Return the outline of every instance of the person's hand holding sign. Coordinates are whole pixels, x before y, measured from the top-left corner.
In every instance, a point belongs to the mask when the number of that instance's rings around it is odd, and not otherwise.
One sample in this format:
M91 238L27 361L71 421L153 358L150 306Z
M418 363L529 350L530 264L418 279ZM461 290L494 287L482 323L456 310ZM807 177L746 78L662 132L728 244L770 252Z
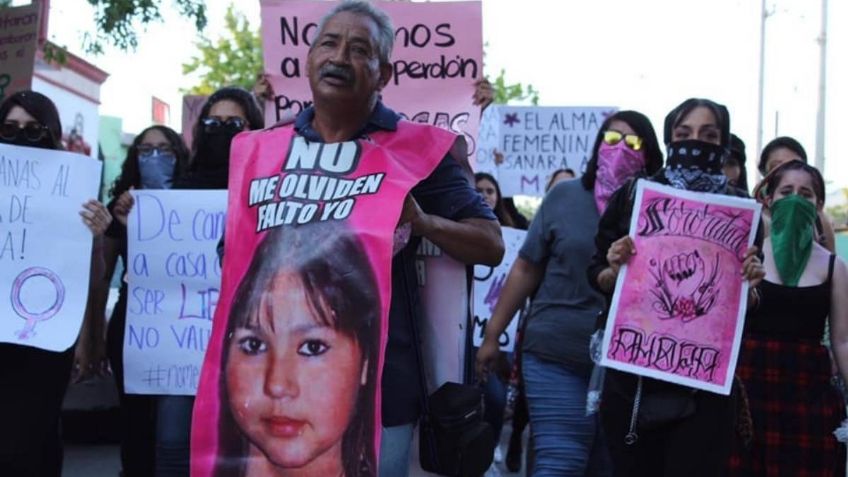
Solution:
M112 220L112 216L104 205L98 201L92 199L83 204L83 209L79 212L85 225L91 230L93 236L99 236L105 232Z
M752 246L746 252L743 258L742 269L742 274L749 284L748 295L748 308L756 307L759 303L759 292L757 287L765 276L765 270L759 256L759 250L756 246Z
M636 254L635 246L630 236L625 236L612 243L607 252L607 261L609 266L598 276L598 283L602 290L609 293L613 290L620 268L629 261L632 256Z
M130 192L131 191L124 191L115 202L113 208L114 218L123 225L126 226L129 213L134 204L134 199ZM129 189L132 190L133 186Z

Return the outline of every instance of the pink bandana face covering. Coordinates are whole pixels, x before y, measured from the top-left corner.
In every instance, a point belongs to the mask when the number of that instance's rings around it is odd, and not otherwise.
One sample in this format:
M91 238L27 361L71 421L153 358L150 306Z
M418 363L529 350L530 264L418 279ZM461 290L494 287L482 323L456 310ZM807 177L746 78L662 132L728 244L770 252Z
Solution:
M598 165L594 189L594 195L599 214L603 214L611 195L627 181L645 168L645 161L644 150L635 151L626 145L624 140L614 145L601 144L598 151Z

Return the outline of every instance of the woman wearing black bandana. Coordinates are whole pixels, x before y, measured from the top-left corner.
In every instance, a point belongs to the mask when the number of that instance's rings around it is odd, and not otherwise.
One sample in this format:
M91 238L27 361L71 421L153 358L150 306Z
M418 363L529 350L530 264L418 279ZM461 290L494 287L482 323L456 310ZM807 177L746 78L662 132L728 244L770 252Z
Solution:
M723 475L734 431L737 388L728 397L642 377L641 407L634 406L639 379L636 375L607 369L601 407L601 418L612 458L616 477L646 476L655 477L715 477ZM666 116L664 127L664 140L667 147L667 166L646 180L685 190L745 197L746 193L729 184L721 168L730 143L729 114L725 107L710 100L693 98L685 101ZM610 299L613 292L619 269L636 252L628 234L635 193L635 181L631 181L613 195L600 221L596 242L597 250L588 271L589 281ZM762 267L756 255L757 249L753 247L747 252L742 270L753 290L763 275ZM757 302L752 292L748 303ZM656 407L660 412L648 415Z

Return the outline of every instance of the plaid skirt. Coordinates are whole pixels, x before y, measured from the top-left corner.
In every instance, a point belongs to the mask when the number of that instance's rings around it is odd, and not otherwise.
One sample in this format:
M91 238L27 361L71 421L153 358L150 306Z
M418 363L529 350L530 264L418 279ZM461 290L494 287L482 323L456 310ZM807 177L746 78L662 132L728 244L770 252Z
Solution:
M750 443L736 442L729 464L728 476L745 476L792 477L813 476L820 477L845 476L846 462L845 446L837 441L832 433L846 417L845 401L831 383L831 365L827 349L816 341L767 339L747 336L742 340L737 371L746 390L751 417L753 434Z

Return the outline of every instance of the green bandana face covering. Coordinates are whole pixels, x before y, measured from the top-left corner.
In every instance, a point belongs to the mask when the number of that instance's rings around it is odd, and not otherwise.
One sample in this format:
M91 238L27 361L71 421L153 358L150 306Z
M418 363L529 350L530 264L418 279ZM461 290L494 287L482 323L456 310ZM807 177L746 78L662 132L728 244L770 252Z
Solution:
M777 270L784 285L793 287L797 285L811 255L813 244L813 228L817 214L816 207L808 200L798 195L793 194L776 201L771 205L771 238Z

